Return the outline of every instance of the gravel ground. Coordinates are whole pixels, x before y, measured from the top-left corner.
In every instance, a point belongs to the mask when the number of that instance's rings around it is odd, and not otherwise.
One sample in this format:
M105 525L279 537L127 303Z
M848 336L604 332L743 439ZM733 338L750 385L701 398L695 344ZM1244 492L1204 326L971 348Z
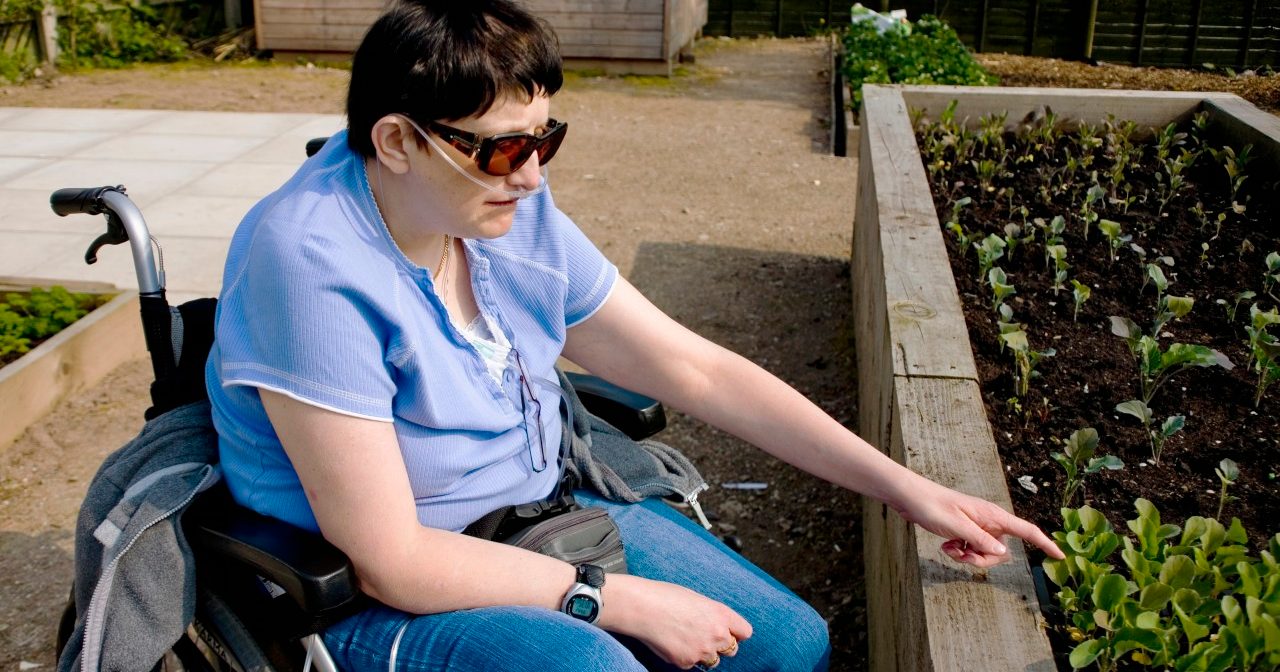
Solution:
M551 172L558 203L644 293L676 319L777 373L849 427L855 418L848 262L855 186L855 160L827 156L827 54L824 40L707 41L698 49L698 62L673 79L571 76L553 104L556 117L572 121L572 131ZM122 366L102 384L67 402L0 455L0 670L14 670L22 660L50 666L55 626L72 568L70 536L82 490L103 456L137 432L146 403L147 366L141 361ZM813 604L832 623L834 670L863 670L866 664L858 499L675 412L663 439L686 450L713 486L702 501L732 544ZM344 70L298 66L193 64L79 74L0 90L0 106L125 107L257 111L340 112L347 76ZM727 490L722 483L764 482L763 491Z

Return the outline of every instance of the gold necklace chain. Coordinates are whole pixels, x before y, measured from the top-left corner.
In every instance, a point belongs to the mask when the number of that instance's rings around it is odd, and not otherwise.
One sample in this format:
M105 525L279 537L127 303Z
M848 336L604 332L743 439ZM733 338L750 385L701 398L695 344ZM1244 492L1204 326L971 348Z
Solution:
M440 260L435 274L432 280L441 281L439 292L442 300L447 308L448 304L447 290L449 277L445 272L448 262L452 245L452 235L446 234L444 239L444 243Z

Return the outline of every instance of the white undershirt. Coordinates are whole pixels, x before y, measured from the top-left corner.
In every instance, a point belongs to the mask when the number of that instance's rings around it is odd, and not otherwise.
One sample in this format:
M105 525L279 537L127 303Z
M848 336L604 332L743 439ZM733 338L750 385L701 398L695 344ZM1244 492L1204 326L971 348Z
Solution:
M501 385L503 374L508 365L511 348L510 343L501 329L496 327L481 310L470 324L460 328L462 334L480 354L485 362L489 374Z

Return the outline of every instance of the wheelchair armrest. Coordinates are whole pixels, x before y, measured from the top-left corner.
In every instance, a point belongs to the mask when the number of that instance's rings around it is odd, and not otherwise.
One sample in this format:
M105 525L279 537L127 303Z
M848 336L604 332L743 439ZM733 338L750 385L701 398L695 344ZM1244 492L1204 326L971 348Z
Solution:
M211 563L213 567L247 570L281 587L313 631L321 629L350 613L364 598L356 586L354 569L348 557L320 535L254 512L235 503L222 484L200 495L183 518L185 535L197 552L198 562Z
M592 375L566 372L566 376L582 402L589 412L604 420L637 441L652 436L666 427L665 411L661 403L651 398L625 389Z

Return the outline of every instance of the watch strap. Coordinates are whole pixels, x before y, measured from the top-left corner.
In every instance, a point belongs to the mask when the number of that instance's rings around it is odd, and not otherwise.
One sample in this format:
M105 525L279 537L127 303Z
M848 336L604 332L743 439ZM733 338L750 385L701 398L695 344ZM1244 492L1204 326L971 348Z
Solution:
M599 589L603 587L605 583L605 572L601 567L590 564L585 564L577 566L577 582Z

